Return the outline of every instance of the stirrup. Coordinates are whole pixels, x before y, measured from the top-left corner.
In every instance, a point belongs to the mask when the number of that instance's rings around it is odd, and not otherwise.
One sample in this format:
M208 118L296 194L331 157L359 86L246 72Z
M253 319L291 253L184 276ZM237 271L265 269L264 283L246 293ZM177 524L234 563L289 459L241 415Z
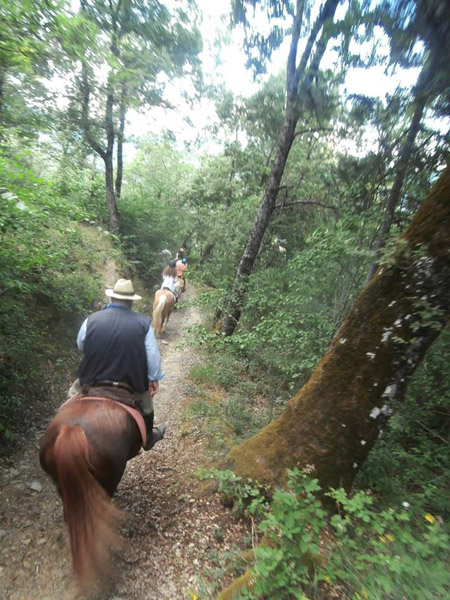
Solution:
M164 424L152 429L151 435L147 436L147 441L145 446L143 447L145 451L149 450L159 441L163 439L167 428Z

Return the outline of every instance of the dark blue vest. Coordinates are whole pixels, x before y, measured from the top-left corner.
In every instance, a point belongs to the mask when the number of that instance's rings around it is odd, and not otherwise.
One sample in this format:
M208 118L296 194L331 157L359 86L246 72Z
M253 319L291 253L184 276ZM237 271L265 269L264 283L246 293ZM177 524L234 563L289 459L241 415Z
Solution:
M145 346L145 338L150 326L150 319L123 306L112 306L88 316L86 334L83 350L83 359L78 371L78 375L81 385L91 385L97 381L106 380L128 383L136 392L142 393L148 389L148 379L147 360Z

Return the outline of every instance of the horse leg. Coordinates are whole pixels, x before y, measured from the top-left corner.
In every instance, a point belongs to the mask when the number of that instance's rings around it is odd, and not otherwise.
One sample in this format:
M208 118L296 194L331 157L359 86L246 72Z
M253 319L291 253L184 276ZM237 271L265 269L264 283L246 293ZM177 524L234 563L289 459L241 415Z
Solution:
M155 295L155 301L153 311L153 324L156 334L159 335L162 333L164 324L164 316L165 308L167 300L165 294L162 294L157 297Z
M166 300L164 305L164 309L162 313L162 331L165 331L168 320L170 307L170 300L165 295Z

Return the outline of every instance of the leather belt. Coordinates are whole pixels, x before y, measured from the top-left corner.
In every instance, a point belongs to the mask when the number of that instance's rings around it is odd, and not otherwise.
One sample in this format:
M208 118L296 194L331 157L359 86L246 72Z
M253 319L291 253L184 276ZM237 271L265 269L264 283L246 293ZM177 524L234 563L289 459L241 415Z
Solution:
M134 390L132 386L124 382L119 382L107 380L101 380L93 383L90 387L104 386L108 386L120 388L124 389L134 394Z

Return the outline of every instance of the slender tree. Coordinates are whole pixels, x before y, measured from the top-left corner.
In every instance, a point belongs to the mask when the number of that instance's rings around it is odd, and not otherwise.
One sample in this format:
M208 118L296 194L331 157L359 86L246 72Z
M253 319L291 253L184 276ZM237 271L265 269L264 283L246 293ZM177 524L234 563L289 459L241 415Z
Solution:
M109 213L111 229L117 231L120 223L117 202L122 186L123 160L123 148L127 111L131 108L139 110L157 105L169 106L163 97L164 87L157 79L162 72L171 77L195 76L199 73L197 56L201 48L201 37L197 28L190 25L187 13L180 8L176 8L171 12L160 2L139 2L135 0L80 0L80 14L74 22L74 27L83 32L85 42L74 56L75 62L81 64L81 72L76 82L71 114L77 124L81 126L85 138L92 150L98 154L104 162L106 198ZM117 168L114 175L114 156L116 151Z
M412 92L412 115L410 124L400 146L394 169L395 175L387 200L384 218L378 233L375 250L376 261L371 265L366 280L366 284L375 273L393 221L395 212L401 201L403 184L414 152L416 138L420 130L422 120L427 107L431 105L434 99L445 92L450 82L450 78L445 53L441 49L448 47L450 40L450 27L447 22L450 17L450 9L442 1L423 1L416 6L412 0L403 0L392 8L395 12L386 29L391 37L393 49L393 60L407 66L415 66L416 60L411 60L410 55L415 56L414 42L420 40L426 44L421 72ZM414 18L405 20L405 9L414 10ZM402 31L402 21L408 23Z
M233 286L222 323L222 331L227 335L231 335L239 322L249 277L251 273L266 230L274 210L288 156L296 135L296 127L318 74L321 61L333 31L332 24L339 0L326 0L310 30L306 45L300 60L298 59L299 43L302 29L305 25L305 1L297 0L292 17L292 35L287 64L285 109L284 121L278 144L278 148L272 166L264 196L251 232L250 237L240 261ZM244 2L236 2L236 16L246 24ZM269 3L274 16L280 16L276 5Z

